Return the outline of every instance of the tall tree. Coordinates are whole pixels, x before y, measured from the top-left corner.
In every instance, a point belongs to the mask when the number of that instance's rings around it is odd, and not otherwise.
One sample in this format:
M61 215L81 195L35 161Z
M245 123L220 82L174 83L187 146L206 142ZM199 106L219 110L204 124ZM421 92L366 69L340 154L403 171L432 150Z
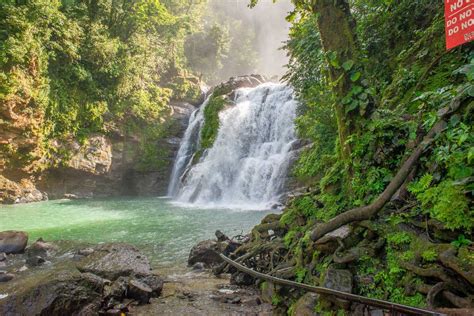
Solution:
M349 158L351 151L350 145L347 142L348 138L355 130L355 114L348 111L342 101L344 97L348 95L352 88L352 81L346 67L342 67L342 65L350 65L354 63L357 58L357 50L355 30L355 22L350 12L349 4L347 0L311 0L312 11L318 14L317 22L323 48L327 56L332 59L329 63L330 74L330 78L333 83L333 90L336 96L335 108L338 127L339 139L341 151L341 156L345 159Z

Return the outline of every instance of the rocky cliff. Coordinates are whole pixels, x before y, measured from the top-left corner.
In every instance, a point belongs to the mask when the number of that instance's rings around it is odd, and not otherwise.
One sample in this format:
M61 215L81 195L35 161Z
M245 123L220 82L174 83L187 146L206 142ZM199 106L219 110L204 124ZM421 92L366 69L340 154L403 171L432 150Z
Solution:
M102 197L124 195L158 195L165 194L168 180L175 153L179 146L180 139L186 126L188 118L194 107L191 103L175 101L170 104L171 113L168 119L166 132L160 137L147 144L155 152L160 152L159 163L144 168L141 164L143 152L140 145L147 140L142 135L130 133L126 135L116 130L109 133L89 135L82 143L74 139L54 141L49 145L55 148L57 153L67 152L67 159L56 157L41 157L30 162L19 163L15 164L14 156L27 149L25 144L32 144L40 151L39 140L33 138L27 143L24 136L26 130L2 128L0 139L3 144L0 159L0 203L19 203L40 201L45 199ZM39 164L50 165L43 170L34 166ZM45 160L56 161L48 164ZM15 125L12 120L9 125Z

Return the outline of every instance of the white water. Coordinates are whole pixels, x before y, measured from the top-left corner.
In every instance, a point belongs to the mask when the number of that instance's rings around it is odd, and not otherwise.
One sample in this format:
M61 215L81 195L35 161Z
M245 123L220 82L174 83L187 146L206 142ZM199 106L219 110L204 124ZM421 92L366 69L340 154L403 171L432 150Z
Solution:
M209 96L204 103L196 110L191 114L186 131L180 145L174 164L168 188L168 196L173 197L177 196L182 175L190 164L193 153L198 149L200 132L204 120L204 116L203 112L209 101Z
M296 139L294 124L297 103L293 98L293 89L281 84L266 83L254 88L239 89L236 94L236 104L220 113L220 126L215 143L203 156L200 161L189 170L185 169L190 163L192 153L199 145L198 131L203 123L203 108L207 105L207 101L190 117L190 123L183 139L177 156L168 193L178 201L204 207L217 206L257 209L264 208L277 201L283 190L291 157L292 146Z

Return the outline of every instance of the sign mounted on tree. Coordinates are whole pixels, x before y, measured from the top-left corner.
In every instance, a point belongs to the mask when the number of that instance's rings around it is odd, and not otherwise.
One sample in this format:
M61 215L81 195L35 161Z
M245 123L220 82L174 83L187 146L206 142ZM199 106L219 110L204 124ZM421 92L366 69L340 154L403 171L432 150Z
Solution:
M474 0L445 0L445 18L446 40L446 47L448 50L455 47L474 40Z

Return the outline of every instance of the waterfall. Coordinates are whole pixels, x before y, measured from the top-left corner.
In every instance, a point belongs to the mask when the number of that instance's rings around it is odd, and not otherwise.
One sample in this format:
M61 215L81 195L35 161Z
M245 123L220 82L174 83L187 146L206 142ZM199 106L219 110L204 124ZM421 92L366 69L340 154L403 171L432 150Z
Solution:
M184 172L191 162L192 155L198 149L200 132L204 120L204 116L203 112L210 98L209 96L204 103L196 110L190 116L187 129L181 142L173 167L168 188L168 196L173 197L178 193L180 180Z
M205 152L198 163L191 166L192 154L199 146L199 132L203 122L203 112L208 100L192 115L176 159L168 192L179 202L192 203L198 206L211 206L249 208L268 208L269 204L276 202L284 187L287 171L290 163L293 144L297 141L294 128L297 102L293 97L293 90L284 84L266 83L253 88L241 88L235 92L235 104L220 112L219 117L220 125L217 137L212 147Z

